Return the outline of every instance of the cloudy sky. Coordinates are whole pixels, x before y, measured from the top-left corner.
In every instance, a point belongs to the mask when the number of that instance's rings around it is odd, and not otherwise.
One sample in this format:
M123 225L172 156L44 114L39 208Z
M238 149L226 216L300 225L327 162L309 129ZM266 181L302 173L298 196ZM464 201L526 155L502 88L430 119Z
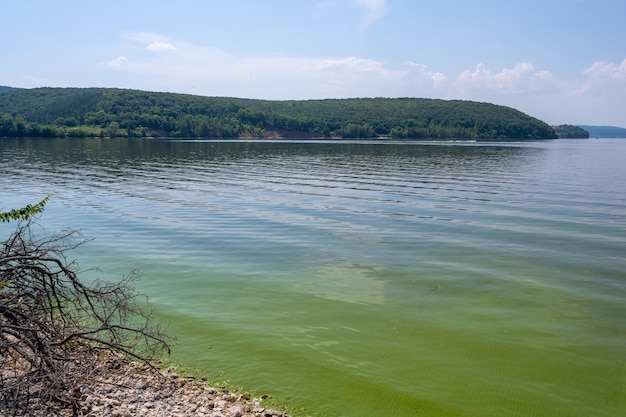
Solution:
M514 107L551 124L582 124L626 126L626 0L167 0L134 0L95 2L80 0L23 0L3 3L0 57L0 85L28 88L46 86L115 87L205 95L271 99L298 99L363 97L420 97L485 101Z

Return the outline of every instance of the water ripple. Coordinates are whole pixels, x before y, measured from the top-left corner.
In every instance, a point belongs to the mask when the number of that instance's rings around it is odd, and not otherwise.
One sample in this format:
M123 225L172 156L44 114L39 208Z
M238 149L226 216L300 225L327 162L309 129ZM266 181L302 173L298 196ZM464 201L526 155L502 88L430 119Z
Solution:
M451 415L481 414L484 410L498 410L498 415L518 415L508 408L514 390L521 414L543 416L597 414L597 403L607 404L605 392L618 385L623 375L614 365L623 360L626 248L626 198L624 194L626 143L571 141L469 144L394 142L309 142L102 140L3 140L0 146L0 209L19 207L55 193L45 212L45 225L52 230L72 226L97 239L81 252L81 262L117 277L138 266L146 276L142 284L164 316L169 317L182 340L181 357L195 358L207 373L223 371L239 383L289 398L312 409L323 402L333 416L345 412L345 404L331 399L360 395L354 412L362 416L384 408L388 415L416 415L416 404L423 404L425 415L436 415L444 408ZM212 345L210 355L197 347ZM618 406L609 402L607 417Z

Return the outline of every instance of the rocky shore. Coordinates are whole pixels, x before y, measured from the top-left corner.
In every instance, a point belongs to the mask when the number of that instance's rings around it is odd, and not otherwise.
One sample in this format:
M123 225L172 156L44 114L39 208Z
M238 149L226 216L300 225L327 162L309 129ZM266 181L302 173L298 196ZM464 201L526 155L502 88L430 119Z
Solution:
M107 361L106 366L101 366L99 371L74 388L69 396L73 404L61 404L41 398L32 398L27 415L35 417L132 417L136 416L151 417L288 417L278 410L266 408L262 405L263 399L254 398L248 393L232 393L207 386L205 382L191 377L184 377L174 372L163 372L135 364L112 363ZM0 406L0 416L13 414Z

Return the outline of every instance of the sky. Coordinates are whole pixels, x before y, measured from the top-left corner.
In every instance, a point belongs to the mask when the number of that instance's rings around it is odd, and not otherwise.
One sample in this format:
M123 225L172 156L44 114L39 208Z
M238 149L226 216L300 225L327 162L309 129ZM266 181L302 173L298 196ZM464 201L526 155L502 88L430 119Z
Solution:
M47 87L113 87L203 95L282 100L363 97L417 97L482 101L513 107L552 125L566 124L626 126L626 0L171 0L134 0L95 2L80 0L3 0L0 29L0 85L25 88Z

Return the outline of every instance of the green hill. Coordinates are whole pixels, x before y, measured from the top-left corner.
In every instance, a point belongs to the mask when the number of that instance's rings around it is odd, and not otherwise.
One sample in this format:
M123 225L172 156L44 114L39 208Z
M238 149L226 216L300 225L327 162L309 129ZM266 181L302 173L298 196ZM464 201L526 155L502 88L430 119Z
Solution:
M569 125L563 124L565 125L554 126L555 131L558 137L563 138L588 139L590 136L589 132L585 130L578 126Z
M17 90L17 88L10 87L6 86L0 86L0 94L8 92Z
M51 135L86 136L236 137L326 137L359 138L384 137L414 139L546 139L557 138L554 129L545 123L509 107L469 101L410 98L378 98L274 101L150 92L134 90L95 88L38 88L9 91L0 95L0 136L46 136Z

